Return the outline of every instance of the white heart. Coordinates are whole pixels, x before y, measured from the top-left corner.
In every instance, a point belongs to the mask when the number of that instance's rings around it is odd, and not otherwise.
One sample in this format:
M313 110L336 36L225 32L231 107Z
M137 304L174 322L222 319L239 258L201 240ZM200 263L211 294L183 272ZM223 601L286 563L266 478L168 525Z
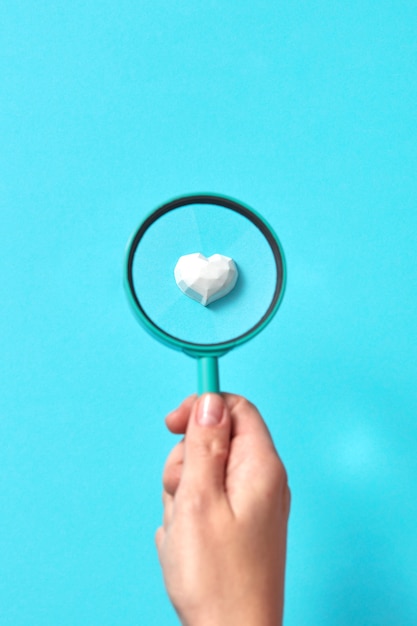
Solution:
M175 267L174 273L177 285L184 294L205 306L226 295L234 288L238 277L237 268L232 258L218 254L214 254L208 258L200 253L193 253L180 257Z

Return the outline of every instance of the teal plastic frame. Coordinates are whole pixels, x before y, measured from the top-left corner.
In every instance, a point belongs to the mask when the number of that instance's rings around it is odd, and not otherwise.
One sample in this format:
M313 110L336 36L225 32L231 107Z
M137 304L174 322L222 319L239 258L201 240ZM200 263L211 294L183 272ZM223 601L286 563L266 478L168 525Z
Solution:
M206 392L219 392L218 358L234 348L248 341L264 329L276 313L281 303L285 290L287 273L285 259L282 247L278 238L274 231L264 218L252 208L227 196L207 193L180 196L160 206L148 215L133 234L128 242L124 266L124 283L129 302L136 317L146 331L159 341L170 347L181 351L198 360L198 391L200 395ZM134 287L133 278L133 266L134 256L141 239L148 228L158 219L168 212L192 204L210 204L220 206L237 212L250 220L260 230L267 240L272 250L277 268L277 283L273 298L266 312L259 322L245 333L229 341L215 344L197 344L183 341L167 333L153 322L142 308Z

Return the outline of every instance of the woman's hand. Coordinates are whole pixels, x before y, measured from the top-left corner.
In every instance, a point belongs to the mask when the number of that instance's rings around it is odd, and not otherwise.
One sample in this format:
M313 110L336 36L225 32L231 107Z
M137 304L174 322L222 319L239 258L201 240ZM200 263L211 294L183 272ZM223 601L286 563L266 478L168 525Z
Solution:
M229 394L206 394L199 398L192 396L166 418L170 432L187 435L173 449L166 462L163 481L164 519L156 534L156 542L168 593L184 626L279 626L282 622L287 523L289 513L290 497L285 469L277 453L267 428L257 409L242 397Z

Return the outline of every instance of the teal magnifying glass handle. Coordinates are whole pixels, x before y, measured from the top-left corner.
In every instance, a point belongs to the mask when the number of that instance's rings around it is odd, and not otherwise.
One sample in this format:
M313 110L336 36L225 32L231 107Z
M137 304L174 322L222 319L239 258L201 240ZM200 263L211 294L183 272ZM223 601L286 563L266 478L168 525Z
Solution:
M220 389L219 384L218 357L209 355L211 356L201 356L197 358L198 370L198 396L208 392L215 393L219 393Z

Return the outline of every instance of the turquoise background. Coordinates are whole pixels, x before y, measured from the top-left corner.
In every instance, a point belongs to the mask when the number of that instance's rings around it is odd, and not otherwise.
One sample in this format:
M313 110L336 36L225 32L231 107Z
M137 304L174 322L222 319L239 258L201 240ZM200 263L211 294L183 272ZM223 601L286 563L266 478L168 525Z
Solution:
M163 416L197 387L194 361L159 344L141 330L130 311L122 287L122 258L129 234L151 209L178 194L208 191L234 196L261 212L278 233L288 258L288 290L276 319L261 335L221 360L222 388L247 395L263 412L288 469L293 497L288 552L286 626L411 626L417 624L417 513L416 326L417 4L413 1L307 2L186 0L177 2L5 0L0 4L0 255L1 259L0 470L0 623L4 626L91 626L175 625L178 621L166 598L152 538L161 517L161 473L164 460L175 439L164 429Z

